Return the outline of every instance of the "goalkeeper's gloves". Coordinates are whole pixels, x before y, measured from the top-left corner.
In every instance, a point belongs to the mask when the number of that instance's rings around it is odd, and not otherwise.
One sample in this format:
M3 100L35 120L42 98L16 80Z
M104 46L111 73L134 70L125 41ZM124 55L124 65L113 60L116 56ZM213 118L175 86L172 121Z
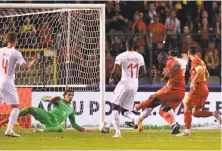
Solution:
M81 132L92 132L92 130L83 128L82 126L80 129Z

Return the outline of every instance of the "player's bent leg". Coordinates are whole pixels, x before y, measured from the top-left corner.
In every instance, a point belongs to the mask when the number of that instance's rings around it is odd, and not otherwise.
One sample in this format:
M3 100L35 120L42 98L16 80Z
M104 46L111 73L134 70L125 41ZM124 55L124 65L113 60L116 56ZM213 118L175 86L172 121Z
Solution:
M147 106L152 102L152 99L153 95L151 95L148 99L142 102L136 106L135 105L134 111L140 111L138 110L143 109Z
M25 116L29 114L31 115L37 120L41 123L47 126L48 127L56 127L58 124L54 117L55 116L53 116L48 112L42 109L34 107L29 107L24 109L20 112L19 117Z
M37 108L33 107L27 107L29 108L25 108L20 111L19 117L25 116L29 114L30 114L34 117L37 118Z
M113 135L114 138L121 137L120 127L119 120L119 114L120 106L113 103L112 106L112 111L113 125L115 129L116 132L114 136Z
M138 127L138 124L135 116L132 111L128 111L127 109L122 108L121 111L123 116L131 120L133 122L126 122L127 125L130 124L132 125L129 125L135 129L139 128Z
M17 120L20 110L19 109L19 104L12 104L11 107L12 105L12 110L10 114L9 119L8 125L6 130L5 133L6 136L17 137L21 137L21 136L15 133L14 134L13 127L14 125Z
M143 123L142 125L143 120L147 118L151 113L154 108L160 105L160 101L157 97L153 97L152 95L152 102L146 106L146 107L143 112L142 112L137 120L138 126L138 131L141 132L143 131Z
M180 125L179 126L178 122L176 122L173 116L168 111L172 109L168 106L164 104L165 105L161 105L159 112L160 116L170 125L172 126L172 129L171 134L177 134L179 133Z

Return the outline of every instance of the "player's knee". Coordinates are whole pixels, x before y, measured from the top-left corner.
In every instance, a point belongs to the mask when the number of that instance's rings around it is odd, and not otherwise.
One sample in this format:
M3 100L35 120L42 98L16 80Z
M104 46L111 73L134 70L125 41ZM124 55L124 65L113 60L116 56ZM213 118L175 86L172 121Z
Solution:
M159 114L161 112L168 112L171 108L169 106L165 105L163 106L161 106L159 110Z
M112 110L116 110L119 111L120 107L119 105L113 104L112 105Z
M36 112L36 108L34 107L28 107L27 110L30 114L35 114Z

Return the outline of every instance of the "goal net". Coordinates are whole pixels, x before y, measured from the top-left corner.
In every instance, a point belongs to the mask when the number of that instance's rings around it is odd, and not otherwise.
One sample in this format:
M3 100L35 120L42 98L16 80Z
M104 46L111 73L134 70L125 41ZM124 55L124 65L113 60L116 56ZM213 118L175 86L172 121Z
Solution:
M16 66L16 78L15 83L18 88L21 88L20 91L24 90L24 93L31 88L33 92L61 92L68 88L76 92L95 91L102 93L104 90L104 58L105 48L103 48L105 43L103 18L104 6L97 4L91 5L77 4L5 4L0 4L0 13L1 39L0 43L1 47L6 46L6 37L9 32L17 32L17 44L16 49L19 50L27 61L31 59L34 54L39 54L40 58L28 72L22 67ZM20 99L20 103L27 102L25 95ZM4 114L1 109L0 121ZM102 98L104 94L100 94L100 100L104 100ZM38 99L42 98L40 95ZM8 112L8 110L3 111Z

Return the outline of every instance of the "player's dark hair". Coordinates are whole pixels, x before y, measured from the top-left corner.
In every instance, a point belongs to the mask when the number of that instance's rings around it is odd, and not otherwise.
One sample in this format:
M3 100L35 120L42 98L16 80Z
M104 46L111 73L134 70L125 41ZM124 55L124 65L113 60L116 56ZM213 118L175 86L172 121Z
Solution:
M70 92L73 93L73 91L69 89L66 89L64 92L63 96L64 96L68 93Z
M168 56L166 52L162 51L158 54L158 59L159 57L162 61L166 61L168 58Z
M188 47L188 53L189 51L191 55L196 55L198 52L198 48L194 45L192 45Z
M179 53L177 50L172 50L174 49L168 51L170 52L168 54L173 57L178 57Z
M130 38L127 39L128 47L129 50L133 50L134 48L134 39L130 37Z
M14 43L17 39L17 34L14 32L10 32L9 34L8 32L7 38L7 42L10 43Z

